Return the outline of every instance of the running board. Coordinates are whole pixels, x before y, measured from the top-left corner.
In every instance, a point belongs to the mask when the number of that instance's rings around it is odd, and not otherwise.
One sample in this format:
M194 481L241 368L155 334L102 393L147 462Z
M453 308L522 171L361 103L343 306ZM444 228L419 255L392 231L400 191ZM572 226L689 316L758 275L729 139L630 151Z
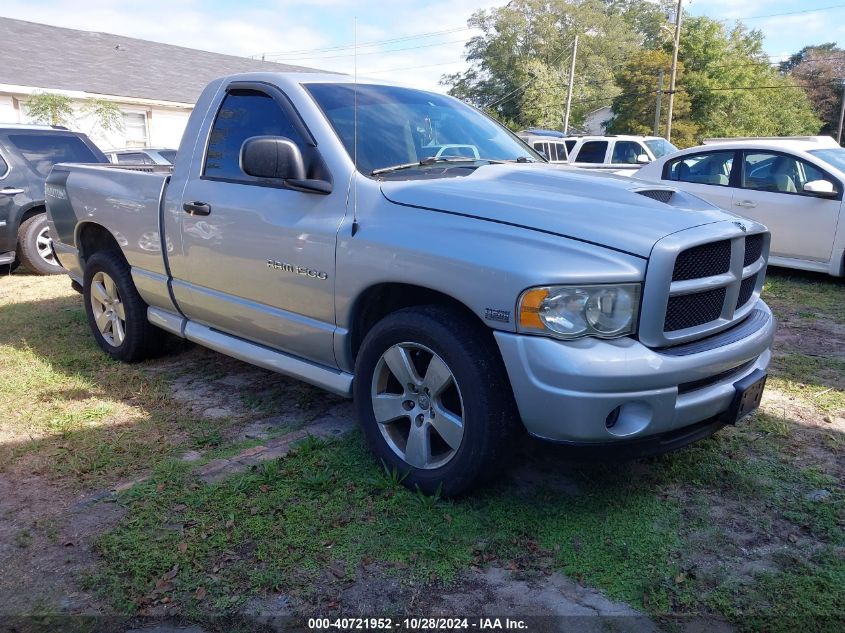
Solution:
M185 338L216 351L263 368L293 377L344 397L352 397L352 374L326 368L290 355L229 335L188 320L183 329Z

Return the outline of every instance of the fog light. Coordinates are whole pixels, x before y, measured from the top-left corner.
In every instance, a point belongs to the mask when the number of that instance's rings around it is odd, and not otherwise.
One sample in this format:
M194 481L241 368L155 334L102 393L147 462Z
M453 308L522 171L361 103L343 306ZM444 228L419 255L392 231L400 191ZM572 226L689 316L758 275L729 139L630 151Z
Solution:
M606 428L610 429L615 426L620 416L621 406L616 408L606 417Z

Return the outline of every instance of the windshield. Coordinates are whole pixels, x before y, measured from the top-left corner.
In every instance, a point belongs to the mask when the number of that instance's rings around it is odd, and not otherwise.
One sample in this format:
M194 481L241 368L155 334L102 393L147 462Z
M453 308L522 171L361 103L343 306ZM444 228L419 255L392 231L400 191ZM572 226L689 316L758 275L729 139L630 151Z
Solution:
M364 174L389 167L417 163L426 159L433 164L435 159L493 160L521 160L542 161L540 157L513 134L478 111L451 97L407 88L379 85L325 84L307 84L307 89L328 118L350 156L354 159L355 104L357 100L357 168Z
M652 139L648 140L645 140L645 143L651 151L656 159L660 158L668 154L678 151L674 145L664 139Z
M809 153L828 163L839 170L845 172L845 148L834 148L832 149L810 150Z

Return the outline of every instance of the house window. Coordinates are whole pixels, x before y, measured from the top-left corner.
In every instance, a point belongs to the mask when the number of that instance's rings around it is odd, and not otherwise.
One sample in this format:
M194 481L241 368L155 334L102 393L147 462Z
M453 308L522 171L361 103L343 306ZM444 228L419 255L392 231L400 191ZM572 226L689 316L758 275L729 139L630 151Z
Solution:
M148 147L148 142L147 116L146 113L139 113L124 113L123 118L126 147Z

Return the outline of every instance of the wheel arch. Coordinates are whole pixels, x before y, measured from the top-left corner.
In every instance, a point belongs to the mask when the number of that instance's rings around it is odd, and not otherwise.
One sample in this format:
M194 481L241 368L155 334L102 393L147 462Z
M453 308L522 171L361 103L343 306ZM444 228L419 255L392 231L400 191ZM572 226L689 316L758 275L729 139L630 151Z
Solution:
M27 207L25 207L19 218L19 226L34 216L41 214L46 213L46 207L44 201L39 201L33 203Z
M401 282L383 282L372 285L359 294L352 306L348 322L350 328L346 353L351 365L353 367L364 338L376 323L390 314L404 308L426 305L439 305L451 307L470 317L473 322L485 331L490 329L475 312L463 302L446 293L423 286Z
M84 269L85 263L91 256L98 252L107 251L113 251L119 253L121 257L125 258L119 245L113 234L102 225L95 222L83 222L77 228L75 242L78 250L81 267Z

